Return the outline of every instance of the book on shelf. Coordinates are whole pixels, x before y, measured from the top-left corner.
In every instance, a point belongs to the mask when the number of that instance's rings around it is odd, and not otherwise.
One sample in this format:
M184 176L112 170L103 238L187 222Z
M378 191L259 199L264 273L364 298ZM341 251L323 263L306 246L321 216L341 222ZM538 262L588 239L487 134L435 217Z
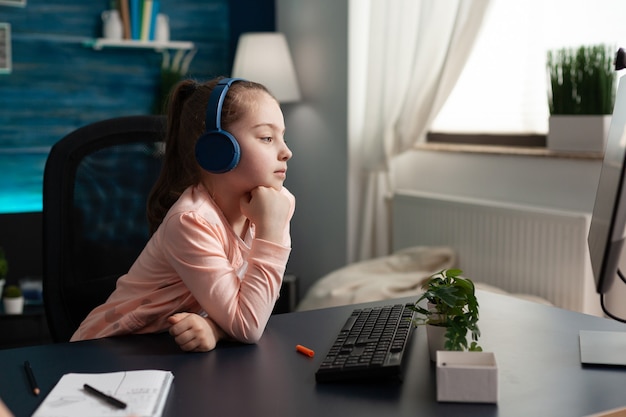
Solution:
M63 375L36 410L32 417L100 417L128 416L145 417L160 417L163 412L174 377L170 371L151 369L147 370L138 370L102 373L70 373ZM117 407L92 392L88 387L92 387L123 404Z
M130 13L130 9L129 0L119 0L119 9L122 22L123 32L123 39L131 39Z
M146 41L150 40L149 38L150 28L150 24L153 6L153 0L143 0L140 37L142 41Z
M152 0L152 7L150 15L149 28L149 34L148 36L149 40L153 41L155 40L157 20L157 16L160 10L160 0Z
M130 21L130 25L131 37L132 40L140 40L141 18L141 0L129 0Z

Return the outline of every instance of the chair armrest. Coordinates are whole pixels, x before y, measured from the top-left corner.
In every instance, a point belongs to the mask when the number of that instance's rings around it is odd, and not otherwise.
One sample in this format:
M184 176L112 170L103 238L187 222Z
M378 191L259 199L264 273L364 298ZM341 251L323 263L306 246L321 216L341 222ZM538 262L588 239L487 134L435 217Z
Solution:
M297 305L299 301L298 277L294 274L286 273L283 278L283 282L280 291L280 296L275 305L273 312L273 314L281 314L295 311Z

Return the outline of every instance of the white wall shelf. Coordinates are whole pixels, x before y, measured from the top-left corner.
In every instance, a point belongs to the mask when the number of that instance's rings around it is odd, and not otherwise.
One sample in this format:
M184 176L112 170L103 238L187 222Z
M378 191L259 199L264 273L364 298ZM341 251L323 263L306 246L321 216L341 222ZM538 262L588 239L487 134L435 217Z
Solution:
M171 41L165 42L130 40L114 40L103 38L99 38L95 39L91 39L85 42L85 46L91 47L95 50L101 50L108 47L121 48L153 49L158 52L162 52L166 50L190 50L194 49L194 43L189 41Z

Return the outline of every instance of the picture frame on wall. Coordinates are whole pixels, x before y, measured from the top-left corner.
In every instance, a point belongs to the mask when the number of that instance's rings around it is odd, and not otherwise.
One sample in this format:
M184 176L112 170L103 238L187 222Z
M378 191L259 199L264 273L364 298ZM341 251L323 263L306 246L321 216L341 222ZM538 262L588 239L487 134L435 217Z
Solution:
M26 6L27 0L0 0L0 6L7 6L24 7Z
M12 69L11 46L11 27L9 23L0 23L0 74L6 74L10 73Z

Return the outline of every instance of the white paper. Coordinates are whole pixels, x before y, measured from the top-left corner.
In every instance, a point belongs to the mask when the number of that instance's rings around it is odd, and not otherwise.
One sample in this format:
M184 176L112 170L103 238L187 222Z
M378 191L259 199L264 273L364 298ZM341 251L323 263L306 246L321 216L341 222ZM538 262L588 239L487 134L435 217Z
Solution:
M47 396L32 417L114 417L118 416L159 417L162 413L173 378L173 374L169 371L155 370L137 370L131 371L91 374L71 373L63 375L57 384ZM100 391L128 404L125 409L116 408L84 390L84 384L88 384Z

